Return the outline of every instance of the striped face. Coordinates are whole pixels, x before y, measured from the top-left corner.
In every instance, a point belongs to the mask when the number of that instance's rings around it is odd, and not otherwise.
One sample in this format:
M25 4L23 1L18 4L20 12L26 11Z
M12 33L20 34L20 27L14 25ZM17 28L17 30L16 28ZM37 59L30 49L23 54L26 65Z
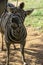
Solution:
M26 38L27 33L26 30L25 26L24 25L21 21L21 20L17 15L11 14L11 15L8 21L9 21L8 26L7 28L9 33L7 34L10 38L10 39L15 41L13 42L18 41L19 41L19 42Z
M26 29L24 25L24 21L26 16L30 14L33 10L26 10L28 11L23 10L24 6L24 3L22 3L17 7L11 8L11 11L13 15L9 18L10 20L8 21L11 21L10 24L8 24L10 28L8 31L10 32L7 34L10 39L11 40L15 42L15 41L19 41L19 42L24 40L25 39L27 34ZM7 27L7 29L8 29L8 28Z
M32 10L28 10L26 11L22 8L24 8L24 2L20 3L21 4L17 7L16 7L11 4L9 4L10 6L9 5L10 11L11 12L16 15L20 18L22 23L24 22L26 16L32 13L33 9Z
M22 25L21 20L17 15L14 15L13 19L12 17L11 29L12 27L14 34L16 30L16 33L20 33L21 31L22 26L23 28L23 23Z
M20 18L19 17L14 15L14 17L12 19L11 27L15 30L18 28L20 28L22 24Z

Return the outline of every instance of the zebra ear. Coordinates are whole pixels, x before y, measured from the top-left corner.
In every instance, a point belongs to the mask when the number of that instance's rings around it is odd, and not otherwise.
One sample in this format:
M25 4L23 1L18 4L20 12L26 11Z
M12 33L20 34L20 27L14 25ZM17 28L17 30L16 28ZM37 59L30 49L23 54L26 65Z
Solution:
M35 10L33 9L29 10L27 10L26 13L26 15L29 15Z
M24 2L22 2L21 4L20 2L19 8L23 9L24 7Z
M11 13L15 13L17 8L15 7L14 9L13 7L9 9Z

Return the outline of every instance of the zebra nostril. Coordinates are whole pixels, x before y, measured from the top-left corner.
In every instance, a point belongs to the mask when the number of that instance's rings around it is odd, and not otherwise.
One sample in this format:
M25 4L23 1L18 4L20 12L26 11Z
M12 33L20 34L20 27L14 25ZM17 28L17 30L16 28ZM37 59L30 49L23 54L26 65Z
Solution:
M18 34L20 31L19 27L17 30Z
M18 33L21 31L17 30L17 34Z

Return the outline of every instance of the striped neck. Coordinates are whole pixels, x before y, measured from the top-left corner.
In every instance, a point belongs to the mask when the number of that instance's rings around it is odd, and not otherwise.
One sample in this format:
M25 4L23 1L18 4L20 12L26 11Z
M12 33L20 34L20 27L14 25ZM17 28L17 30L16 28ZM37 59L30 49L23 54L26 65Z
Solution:
M20 37L20 33L18 37L15 35L16 33L15 34L11 32L13 31L10 29L7 31L7 36L10 41L15 42L21 42L25 39L27 34L26 29L23 30L21 34L21 35Z
M20 41L16 38L14 38L16 37L12 35L12 32L9 28L9 31L7 31L7 35L9 40L13 42Z

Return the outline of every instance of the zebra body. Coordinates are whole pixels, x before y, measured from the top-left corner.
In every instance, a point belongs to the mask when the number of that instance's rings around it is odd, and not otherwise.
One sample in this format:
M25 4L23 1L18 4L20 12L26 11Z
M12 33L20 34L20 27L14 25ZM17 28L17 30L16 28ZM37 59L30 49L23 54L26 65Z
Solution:
M24 47L25 43L24 42L26 38L27 33L26 30L25 26L23 25L21 20L17 15L13 15L13 13L9 13L7 12L2 16L1 21L1 28L0 26L2 34L6 35L5 36L5 41L8 53L7 52L8 56L7 55L8 58L7 65L9 65L9 56L10 50L9 49L11 44L14 44L19 43L21 47L22 44L23 46L22 50L23 48L23 56L24 54ZM13 31L12 24L12 19L14 19L13 24L15 24L15 21L18 21L16 22L17 26L17 29L13 28L15 29ZM17 20L15 20L16 18ZM19 19L20 19L20 20L19 21ZM15 36L15 34L16 34L16 35Z
M26 29L24 25L23 23L22 25L22 20L16 15L10 16L12 15L8 16L11 18L8 19L7 17L8 22L7 23L5 27L6 29L5 28L6 32L5 30L6 35L5 36L7 37L8 41L8 42L19 43L21 42L26 38L27 34ZM14 31L10 24L13 23L11 24L14 25L16 24L11 22L13 21L11 21L8 20L10 19L11 20L12 16L13 17L18 20L16 20L17 28L17 30L15 26ZM6 18L5 17L5 19L6 19ZM19 22L18 23L18 21L19 21ZM5 39L6 39L7 38L5 38Z
M2 33L4 34L5 30L5 27L7 23L7 21L10 15L11 14L6 12L6 14L3 14L0 19L1 19L0 22L0 28Z
M2 15L1 26L2 34L4 32L5 37L5 41L7 49L8 53L7 51L8 56L6 57L8 57L7 60L7 65L9 65L9 55L10 51L9 48L10 50L10 45L13 44L19 43L21 47L19 48L21 48L21 52L23 56L23 60L25 63L25 61L24 57L25 59L24 55L24 51L25 41L27 34L26 29L20 18L16 15L15 15L12 13L8 14L10 13L5 13L3 17ZM15 27L15 23L17 26L18 27ZM13 21L13 19L14 19L14 20ZM5 23L5 24L4 25L4 23ZM14 26L14 27L13 28L13 26ZM16 28L16 29L15 30L15 28Z
M9 57L10 51L9 48L10 50L10 45L13 44L19 43L20 45L21 52L24 64L25 65L27 65L25 59L24 53L24 49L26 42L26 38L27 34L26 29L24 25L24 21L26 16L30 14L33 10L26 10L28 11L23 10L24 4L25 3L21 3L18 7L12 8L14 9L10 12L6 12L3 16L2 14L1 21L1 27L0 27L2 32L4 32L5 37L5 41L7 49L7 56L8 54L7 58L8 56L7 61L7 65L9 65Z

